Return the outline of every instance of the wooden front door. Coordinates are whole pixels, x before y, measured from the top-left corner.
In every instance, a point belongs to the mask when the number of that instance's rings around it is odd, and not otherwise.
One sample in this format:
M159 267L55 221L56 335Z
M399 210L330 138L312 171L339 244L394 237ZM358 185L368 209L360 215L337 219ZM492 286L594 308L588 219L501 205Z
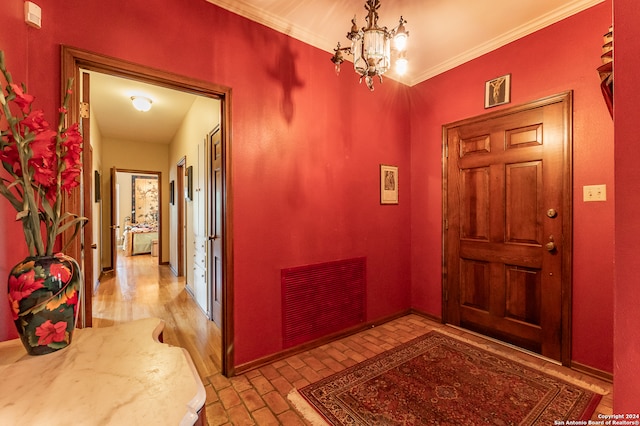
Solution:
M568 364L570 355L571 225L571 92L444 126L445 147L444 232L445 239L443 304L445 321L507 342Z

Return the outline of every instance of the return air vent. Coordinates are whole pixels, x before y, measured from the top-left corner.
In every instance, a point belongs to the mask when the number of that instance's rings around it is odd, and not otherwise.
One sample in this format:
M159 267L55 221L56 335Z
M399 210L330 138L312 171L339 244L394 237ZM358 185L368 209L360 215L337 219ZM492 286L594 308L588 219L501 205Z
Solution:
M363 257L285 269L281 271L283 311L283 342L285 349L356 325L365 321L366 258Z

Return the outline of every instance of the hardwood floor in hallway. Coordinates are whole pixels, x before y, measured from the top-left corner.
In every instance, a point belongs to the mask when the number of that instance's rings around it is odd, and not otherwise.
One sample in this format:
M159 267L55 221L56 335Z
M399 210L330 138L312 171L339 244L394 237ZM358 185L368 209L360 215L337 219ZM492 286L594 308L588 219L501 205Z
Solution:
M157 258L149 256L118 257L117 274L103 279L93 299L93 327L102 327L146 317L156 317L165 320L164 343L187 348L205 386L206 394L206 416L209 425L311 425L296 409L287 397L290 392L349 367L433 330L443 329L467 339L484 342L505 356L518 358L602 389L606 392L591 419L598 420L598 414L612 414L612 385L545 360L416 315L407 315L384 324L286 358L231 378L220 375L220 334L214 323L207 320L184 288L184 279L175 277L167 266L157 266Z
M93 298L93 327L102 327L143 318L154 317L164 320L165 326L163 337L165 343L186 348L190 354L201 377L206 377L220 372L221 358L221 336L219 328L213 322L209 321L186 290L184 277L176 278L167 265L158 265L158 258L147 255L128 256L118 255L116 274L112 273L103 278Z

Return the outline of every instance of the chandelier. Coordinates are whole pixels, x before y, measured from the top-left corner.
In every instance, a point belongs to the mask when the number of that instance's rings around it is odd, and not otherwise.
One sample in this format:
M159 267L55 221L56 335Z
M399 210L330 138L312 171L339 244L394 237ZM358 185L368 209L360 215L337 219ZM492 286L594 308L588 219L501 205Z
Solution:
M392 51L396 59L396 72L402 76L407 70L406 47L407 39L409 34L404 25L407 21L401 16L397 27L391 30L386 27L379 27L377 23L378 19L378 10L380 6L380 0L367 0L364 6L368 13L366 18L367 26L358 29L355 16L352 20L352 28L346 37L351 41L351 47L341 47L339 41L331 59L335 66L336 74L340 73L340 65L344 60L343 52L353 55L354 70L360 77L360 84L364 78L368 88L373 91L373 77L377 76L382 84L382 75L386 73L390 67ZM394 45L392 50L390 39L394 39Z

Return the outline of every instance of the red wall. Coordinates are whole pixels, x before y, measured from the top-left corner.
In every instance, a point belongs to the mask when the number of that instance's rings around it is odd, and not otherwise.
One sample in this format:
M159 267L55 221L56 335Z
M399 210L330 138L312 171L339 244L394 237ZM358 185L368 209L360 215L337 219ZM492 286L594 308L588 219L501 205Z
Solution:
M370 321L410 308L410 188L408 88L388 79L371 94L347 66L337 78L328 54L225 11L204 1L156 0L151 3L144 0L67 0L63 5L57 0L39 0L43 15L43 29L28 29L22 22L22 0L4 0L3 9L11 2L11 14L2 17L8 24L0 26L0 41L10 44L7 61L17 78L28 78L29 91L37 96L48 117L53 114L59 101L61 43L231 87L232 91L232 184L234 200L235 348L236 365L282 350L280 269L359 256L368 257L367 315ZM379 205L379 164L399 165L400 205L394 206ZM7 268L27 253L18 254L9 239L0 241L0 276L7 276ZM2 303L2 337L12 336L12 325ZM17 234L6 215L13 216L2 209L1 222ZM6 291L6 283L0 280L0 294Z
M16 212L10 204L4 197L0 197L0 242L0 341L18 337L12 321L8 303L4 297L7 292L7 278L13 265L19 262L27 253L26 245L22 242L24 238L21 228L15 221ZM23 5L22 1L3 2L0 8L0 49L5 52L6 60L10 66L10 70L15 81L29 81L29 76L26 67L27 36L28 30L23 21ZM4 169L1 173L4 177Z
M640 39L638 35L638 23L640 23L640 8L636 0L615 0L614 5L614 44L615 94L614 103L615 142L616 214L616 233L615 295L614 372L614 413L638 413L640 405L640 285L640 222L638 218L638 210L640 206L640 176L638 140L638 99L640 95L640 87L638 83L638 71L640 67Z
M0 18L0 40L15 78L26 81L49 117L56 111L59 97L61 43L232 87L232 182L234 201L235 332L236 365L279 351L282 347L279 270L283 268L358 256L368 256L368 320L382 318L412 306L434 315L441 315L441 125L483 113L484 81L506 73L512 73L512 105L574 89L574 271L573 360L612 372L613 282L613 126L599 92L597 72L602 36L611 23L611 3L607 2L409 89L388 79L371 94L347 67L336 78L328 54L201 1L155 0L152 5L142 0L67 0L63 6L57 0L38 0L43 12L43 29L28 29L22 21L22 0L5 0ZM8 268L27 253L18 253L11 241L21 238L6 201L0 201L0 225L9 237L0 241L0 276L7 276ZM380 163L399 165L400 205L379 205L378 170ZM584 204L581 200L582 185L605 183L610 188L608 202ZM0 303L0 340L15 335L5 305ZM6 290L6 283L0 279L0 294Z
M572 317L573 335L572 360L609 372L612 372L613 286L614 179L613 172L613 123L600 93L597 68L600 64L602 37L611 24L611 3L608 1L417 85L411 92L412 230L412 306L436 316L441 316L441 285L442 125L484 113L484 82L511 72L512 84L512 106L569 90L574 90L574 127L573 180L574 194L573 313ZM582 200L582 185L607 184L607 202L585 204Z

